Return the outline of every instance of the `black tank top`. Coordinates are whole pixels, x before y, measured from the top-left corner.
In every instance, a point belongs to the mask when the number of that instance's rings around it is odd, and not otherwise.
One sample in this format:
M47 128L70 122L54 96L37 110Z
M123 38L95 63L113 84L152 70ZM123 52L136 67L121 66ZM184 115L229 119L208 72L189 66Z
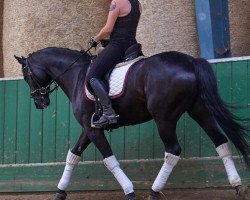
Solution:
M110 37L111 41L113 39L124 39L135 40L137 27L138 25L141 13L140 12L140 5L138 0L129 0L129 1L131 4L131 10L129 14L123 17L118 17L115 24L112 32Z

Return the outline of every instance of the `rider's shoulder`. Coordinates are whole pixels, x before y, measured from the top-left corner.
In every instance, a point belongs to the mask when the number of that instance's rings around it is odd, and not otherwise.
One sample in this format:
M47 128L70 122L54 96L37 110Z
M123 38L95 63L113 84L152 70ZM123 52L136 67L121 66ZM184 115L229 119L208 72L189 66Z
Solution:
M118 5L123 5L127 3L129 1L127 0L112 0L112 2L116 3Z

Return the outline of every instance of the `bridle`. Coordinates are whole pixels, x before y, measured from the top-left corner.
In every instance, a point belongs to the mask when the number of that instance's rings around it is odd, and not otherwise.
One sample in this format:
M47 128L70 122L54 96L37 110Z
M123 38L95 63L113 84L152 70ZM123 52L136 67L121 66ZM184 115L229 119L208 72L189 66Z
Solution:
M45 96L51 93L57 89L59 88L58 84L54 81L53 80L45 86L42 86L41 82L34 74L31 70L29 65L28 58L26 59L26 63L25 65L22 69L23 75L25 80L26 79L29 84L31 88L31 93L30 91L31 98L42 99L44 99L44 95ZM51 90L50 91L50 87L53 82L55 85L55 87Z
M44 99L44 97L58 89L58 84L53 80L45 86L42 86L41 81L39 81L39 80L31 70L31 68L30 68L28 59L27 57L25 65L22 69L23 75L26 80L29 81L29 84L31 88L31 93L30 91L31 98L40 99ZM65 71L64 71L54 79L57 80L64 74L71 69L74 64L84 55L90 51L92 47L91 45L91 47L86 50L88 51L85 51L68 66L67 66ZM55 84L55 88L51 89L50 88L53 83Z

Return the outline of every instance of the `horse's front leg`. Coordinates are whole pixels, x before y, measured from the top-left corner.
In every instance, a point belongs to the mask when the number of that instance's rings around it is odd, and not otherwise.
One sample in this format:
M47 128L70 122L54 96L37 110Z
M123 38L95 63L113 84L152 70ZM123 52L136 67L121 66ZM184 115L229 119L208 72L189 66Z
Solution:
M104 159L103 161L108 170L111 171L114 176L121 186L125 194L129 200L134 200L136 199L132 183L120 167L120 165L116 158L113 154L110 146L106 138L102 129L97 129L89 128L87 132L87 134L90 139L95 145L98 149L102 155Z
M82 153L88 146L91 142L87 135L82 132L82 133L73 149L69 150L66 159L66 163L63 174L61 178L57 187L58 187L58 190L55 197L55 200L65 200L67 195L65 191L69 185L73 170L80 160L81 158L80 156Z

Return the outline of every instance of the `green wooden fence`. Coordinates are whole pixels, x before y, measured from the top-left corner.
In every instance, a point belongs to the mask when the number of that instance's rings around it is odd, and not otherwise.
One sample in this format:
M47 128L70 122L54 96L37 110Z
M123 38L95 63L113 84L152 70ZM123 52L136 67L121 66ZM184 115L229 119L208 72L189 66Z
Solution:
M62 173L67 152L76 142L81 132L81 128L76 121L73 115L70 103L61 90L54 92L51 96L51 106L45 110L37 110L29 96L29 89L23 79L10 80L4 79L0 81L0 192L54 191ZM188 115L183 115L178 124L178 137L183 150L181 162L177 166L167 186L177 188L190 187L211 187L228 185L226 175L222 163L217 157L215 149L207 136ZM135 126L123 127L106 134L114 153L122 162L122 166L134 182L137 189L148 189L158 172L163 161L164 149L157 132L154 122L149 122ZM250 57L231 60L222 60L212 61L217 77L218 85L221 96L227 102L242 106L242 108L233 112L241 117L250 117ZM118 185L114 180L112 176L101 163L102 157L94 146L90 145L83 155L83 161L79 165L72 180L70 190L97 190L119 189ZM235 159L245 183L250 183L250 173L245 171L240 158Z

